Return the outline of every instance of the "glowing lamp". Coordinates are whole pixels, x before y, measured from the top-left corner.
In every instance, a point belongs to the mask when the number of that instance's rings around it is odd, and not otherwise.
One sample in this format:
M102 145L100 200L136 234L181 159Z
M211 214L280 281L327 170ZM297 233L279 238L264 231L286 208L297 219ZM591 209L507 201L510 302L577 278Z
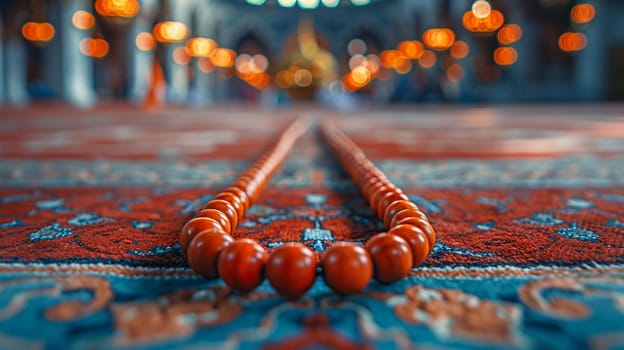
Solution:
M80 41L79 48L81 52L85 55L90 57L101 58L107 55L109 51L109 45L107 41L103 39L99 38L85 38Z
M184 23L175 21L164 21L156 24L153 29L153 34L155 38L158 42L168 43L177 42L183 41L188 35L188 27Z
M595 9L593 5L585 3L587 4L578 4L573 7L571 11L570 16L571 20L575 23L582 24L590 22L594 19L595 15Z
M417 59L421 57L424 51L424 45L419 41L416 40L412 41L404 41L398 44L398 50L406 57L410 59Z
M582 50L586 47L587 43L587 38L584 33L572 32L566 32L559 37L559 46L562 51L573 52Z
M405 58L405 56L403 56L402 52L398 50L385 50L380 53L380 59L383 66L389 68L393 68L397 66L400 60L406 59Z
M496 49L493 56L495 63L501 66L506 66L513 65L517 61L518 55L517 51L511 47L501 47Z
M55 34L55 29L50 23L44 22L28 22L23 25L22 30L22 34L25 39L30 41L39 42L47 42L51 40Z
M229 49L221 48L217 48L212 51L210 57L211 61L216 67L220 67L224 68L233 66L236 60L236 54L233 50Z
M90 13L86 11L77 11L73 14L72 19L72 24L78 29L83 30L87 30L92 28L95 24L95 20L94 16Z
M138 13L140 9L140 3L136 0L96 0L94 5L96 12L102 16L109 17L122 17L127 18L134 17Z
M478 18L485 18L489 16L491 12L491 6L488 1L482 0L478 0L473 3L472 8L472 13Z
M197 37L199 38L193 38L189 39L186 46L188 54L193 57L209 57L212 51L217 47L217 43L213 40L208 38L203 38Z
M425 45L432 49L437 50L445 50L451 47L455 40L455 35L453 31L449 29L445 28L433 28L425 31L422 38Z
M507 45L512 44L518 41L522 36L522 30L520 26L516 24L507 24L500 29L497 34L497 38L498 42L502 45Z

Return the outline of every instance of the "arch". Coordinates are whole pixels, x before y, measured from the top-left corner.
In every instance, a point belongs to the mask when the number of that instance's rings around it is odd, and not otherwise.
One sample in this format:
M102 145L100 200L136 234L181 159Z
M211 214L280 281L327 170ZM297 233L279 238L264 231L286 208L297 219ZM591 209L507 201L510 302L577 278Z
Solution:
M277 37L273 31L272 26L268 23L260 19L257 16L247 15L239 18L228 25L228 30L223 32L220 44L221 46L232 48L245 37L252 34L261 42L265 44L269 52L276 52L278 42Z

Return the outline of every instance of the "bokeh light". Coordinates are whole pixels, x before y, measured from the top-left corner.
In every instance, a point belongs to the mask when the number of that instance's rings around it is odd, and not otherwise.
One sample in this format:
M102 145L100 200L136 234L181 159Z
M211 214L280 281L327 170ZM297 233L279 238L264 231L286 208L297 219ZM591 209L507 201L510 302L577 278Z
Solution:
M156 46L156 42L152 34L148 32L141 32L136 35L135 43L138 49L142 51L150 51L154 50Z
M404 41L398 44L398 50L405 56L410 59L417 59L421 57L424 51L424 47L422 43L416 40L410 41Z
M103 39L99 38L85 38L80 41L79 48L81 53L85 55L90 57L101 58L107 55L109 51L109 45L107 41Z
M180 65L186 65L190 63L192 57L188 54L188 50L183 46L179 46L174 49L174 50L172 54L172 59L173 57L174 62Z
M428 47L435 50L445 50L451 47L455 40L455 35L453 31L447 28L433 28L425 31L422 37L424 44Z
M474 16L480 19L481 19L485 18L489 16L491 12L491 6L488 1L482 0L478 0L473 3L471 11L474 15Z
M340 4L340 0L322 0L322 2L324 6L332 8L336 7Z
M187 41L186 49L188 54L193 57L209 57L211 53L217 46L216 42L213 40L208 38L196 37L197 38L192 38Z
M138 13L140 9L140 3L136 0L96 0L94 5L96 12L102 16L109 17L134 17Z
M278 4L283 7L292 7L296 4L297 0L277 0Z
M188 28L185 23L174 21L166 21L155 24L153 31L153 34L157 41L162 42L179 42L184 40L188 35Z
M484 18L480 18L476 17L472 11L466 11L462 18L462 24L464 28L472 32L482 32L486 33L495 31L502 27L505 21L505 18L501 11L496 10L492 10L488 16Z
M236 58L236 54L233 50L229 49L221 48L216 48L211 52L210 58L213 64L217 67L231 67L235 64Z
M522 30L520 26L516 24L507 24L502 27L498 32L497 37L498 42L502 45L509 45L514 43L521 39L522 35Z
M298 4L300 8L305 9L314 9L318 7L320 3L320 0L298 0Z
M53 39L55 35L55 30L54 26L49 23L45 22L26 22L22 27L22 34L25 39L30 41L41 42L47 42Z
M457 41L451 46L450 51L450 53L453 58L458 59L462 59L468 56L470 50L469 46L466 42L462 41Z
M434 52L429 50L425 50L422 55L419 59L418 62L421 67L428 69L428 68L432 68L436 64L437 58Z
M362 55L366 53L367 51L367 46L366 44L363 40L355 38L357 39L352 39L349 43L347 47L348 53L351 55L362 54Z
M299 86L300 87L305 87L310 86L313 80L312 74L309 70L305 69L299 69L294 73L293 77L295 85Z
M586 47L587 43L587 38L585 34L576 32L566 32L559 37L559 45L560 49L566 52L573 52L582 50Z
M81 10L74 12L72 19L72 24L78 29L83 30L87 30L92 28L95 24L95 19L93 15L89 12Z
M510 47L501 47L496 49L493 55L493 60L494 58L495 63L501 66L508 66L512 65L517 62L518 57L518 53L514 48Z
M595 15L595 9L593 5L586 3L582 4L578 4L573 7L570 13L571 20L575 23L582 24L590 22L594 19Z

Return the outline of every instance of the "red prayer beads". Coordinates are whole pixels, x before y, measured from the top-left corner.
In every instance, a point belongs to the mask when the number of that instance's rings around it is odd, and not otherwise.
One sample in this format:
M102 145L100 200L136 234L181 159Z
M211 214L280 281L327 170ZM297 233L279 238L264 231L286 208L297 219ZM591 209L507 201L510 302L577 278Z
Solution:
M253 290L266 278L279 294L288 298L296 298L304 295L313 284L316 276L317 260L311 250L300 244L286 244L275 249L269 254L255 241L248 239L233 239L229 234L233 233L248 208L258 197L274 173L278 170L294 143L306 130L307 122L295 121L279 138L276 144L266 152L230 186L214 197L197 216L184 225L179 236L180 247L193 270L204 277L213 278L220 276L231 289L246 292ZM330 124L325 124L322 129L325 139L368 201L371 209L384 223L389 231L374 236L362 247L352 244L337 244L329 248L320 258L324 281L335 291L342 294L360 293L372 277L382 283L392 283L406 276L412 267L420 265L431 251L436 239L434 230L425 214L371 162L365 157L363 153L346 135Z

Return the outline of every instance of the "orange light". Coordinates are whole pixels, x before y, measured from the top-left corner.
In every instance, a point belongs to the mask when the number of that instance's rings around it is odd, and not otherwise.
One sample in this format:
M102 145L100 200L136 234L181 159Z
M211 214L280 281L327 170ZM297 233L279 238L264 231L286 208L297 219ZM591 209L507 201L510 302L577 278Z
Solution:
M453 58L457 59L461 59L466 58L470 51L469 45L466 42L462 41L456 41L450 49L450 53Z
M216 48L211 52L210 58L213 64L217 67L232 67L236 60L236 54L233 50L229 49L221 48Z
M559 46L561 50L568 52L573 52L582 50L586 47L587 43L587 38L584 33L570 32L566 32L559 37Z
M594 19L595 15L595 9L593 5L585 3L586 4L578 4L573 7L571 11L570 16L571 20L575 23L582 24L590 22Z
M425 31L422 38L424 43L430 48L436 50L445 50L451 47L455 40L455 35L453 31L449 29L445 28L433 28Z
M522 30L520 26L516 24L507 24L500 29L497 34L497 39L501 45L507 45L512 44L518 41L522 36Z
M447 68L446 74L448 79L448 80L453 82L457 82L463 79L464 77L464 70L462 66L456 63L451 65Z
M107 17L127 17L125 18L134 17L138 13L140 9L140 3L136 0L95 0L95 6L96 12L101 15Z
M97 38L85 38L80 41L79 48L84 55L97 58L101 58L107 55L109 51L109 45L107 41L103 39Z
M160 42L166 42L170 43L183 41L188 35L188 28L185 24L181 22L171 21L166 21L158 23L154 26L153 33L156 40Z
M401 51L397 50L385 50L380 53L380 59L383 66L389 68L393 68L397 66L400 61L405 59L407 57L403 56L403 55Z
M424 50L423 44L419 41L416 40L412 41L404 41L398 44L398 50L402 52L403 55L410 59L417 59L421 57Z
M95 24L95 19L93 15L89 12L80 10L75 12L72 17L72 23L77 29L86 30L91 29Z
M135 43L138 49L142 51L149 51L153 50L156 46L156 43L154 38L152 34L147 32L142 32L138 34L135 40Z
M472 32L492 32L497 30L502 27L505 21L504 15L499 10L492 10L488 16L484 18L480 18L476 17L472 11L466 11L462 18L462 23L464 28Z
M367 85L370 81L371 79L371 75L369 71L364 67L360 66L352 70L351 74L351 78L355 84L362 86L363 86Z
M175 63L182 65L186 65L190 63L191 59L191 56L189 56L185 47L184 46L180 46L176 48L175 48L172 54L172 57Z
M397 73L402 74L406 74L411 71L412 67L412 65L411 60L410 60L403 56L401 56L396 62L394 69Z
M264 72L259 72L261 73L239 74L239 77L245 81L250 85L258 89L262 90L270 85L271 81L269 74Z
M207 38L202 38L198 37L196 38L192 38L188 40L186 47L188 52L190 56L195 57L209 57L211 52L218 46L215 41L211 39Z
M513 65L517 61L518 55L517 51L511 47L501 47L496 49L493 56L495 63L501 66L506 66Z
M55 29L50 23L44 22L28 22L23 25L22 30L22 34L24 38L30 41L43 42L48 42L54 37L55 33Z
M276 82L277 86L283 89L289 88L293 86L294 84L294 77L293 73L288 70L281 70L276 76Z
M436 64L437 58L434 52L429 50L425 50L423 54L418 61L420 66L424 68L430 68L434 66Z

